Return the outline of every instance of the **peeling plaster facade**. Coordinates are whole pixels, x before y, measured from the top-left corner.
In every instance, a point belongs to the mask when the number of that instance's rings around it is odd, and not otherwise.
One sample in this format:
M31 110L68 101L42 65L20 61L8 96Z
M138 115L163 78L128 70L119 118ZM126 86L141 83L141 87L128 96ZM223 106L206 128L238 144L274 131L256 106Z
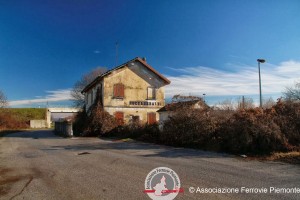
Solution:
M97 92L99 89L100 99L102 100L104 109L109 113L115 117L118 112L122 117L122 114L124 123L129 123L134 121L132 120L137 120L142 123L153 123L153 117L157 121L159 121L159 116L156 111L165 105L165 90L164 86L171 82L156 71L141 58L136 58L107 72L97 78L82 91L85 95L86 107L87 111L94 102L96 98ZM123 88L121 94L122 97L116 96L115 86L120 84ZM150 122L148 118L152 118Z

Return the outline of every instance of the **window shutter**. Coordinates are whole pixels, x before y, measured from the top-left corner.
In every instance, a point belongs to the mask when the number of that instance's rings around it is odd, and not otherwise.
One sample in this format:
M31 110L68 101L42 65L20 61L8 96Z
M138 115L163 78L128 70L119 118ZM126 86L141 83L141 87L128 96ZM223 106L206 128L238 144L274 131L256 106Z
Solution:
M149 125L157 123L156 122L156 113L148 113L148 123Z
M120 89L120 94L119 92L120 96L120 97L124 98L124 85L122 84L119 85Z
M124 123L124 113L122 112L115 112L115 116L117 123L117 125L123 125Z
M117 97L117 85L114 85L113 92L113 96L116 97Z
M113 96L117 98L124 98L124 85L120 83L119 84L115 84L114 87L114 89L113 94L114 92Z

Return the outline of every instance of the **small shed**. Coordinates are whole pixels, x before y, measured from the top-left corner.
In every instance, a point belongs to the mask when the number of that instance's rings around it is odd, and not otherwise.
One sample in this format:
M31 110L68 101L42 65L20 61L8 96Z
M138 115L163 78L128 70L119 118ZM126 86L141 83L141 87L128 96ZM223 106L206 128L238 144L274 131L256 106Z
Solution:
M177 111L181 109L208 109L209 107L204 101L200 100L189 100L191 101L186 101L174 102L166 105L157 111L159 114L159 120L161 123L168 119L169 117Z

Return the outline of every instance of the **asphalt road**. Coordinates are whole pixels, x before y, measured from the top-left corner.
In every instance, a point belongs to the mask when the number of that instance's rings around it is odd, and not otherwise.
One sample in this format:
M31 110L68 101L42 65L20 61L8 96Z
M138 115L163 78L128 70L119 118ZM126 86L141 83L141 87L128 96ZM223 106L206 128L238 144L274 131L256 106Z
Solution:
M278 199L300 199L300 193L291 193L287 194L270 192L269 187L286 188L300 188L300 166L276 162L268 162L248 161L227 155L188 149L176 148L137 142L130 142L103 140L96 138L61 138L56 136L50 131L34 131L32 132L22 132L8 135L0 139L0 199L39 199L151 199L143 193L146 175L153 169L157 167L168 167L174 170L179 176L184 193L179 193L176 199ZM238 188L240 191L242 187L249 188L265 188L269 191L265 194L242 193L234 194L199 193L200 188ZM199 190L192 193L188 192L190 187Z

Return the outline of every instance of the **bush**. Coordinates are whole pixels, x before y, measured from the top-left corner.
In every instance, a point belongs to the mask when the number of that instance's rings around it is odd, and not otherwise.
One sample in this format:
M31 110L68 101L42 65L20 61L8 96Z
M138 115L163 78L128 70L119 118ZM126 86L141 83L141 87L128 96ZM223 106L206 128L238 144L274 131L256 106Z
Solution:
M159 143L159 138L160 134L158 126L158 124L154 124L150 125L146 124L140 125L142 124L132 123L134 124L129 124L121 126L116 127L116 128L111 130L106 136L122 138L130 138L139 140L144 141L150 142Z
M172 115L168 120L164 122L163 129L162 133L160 138L162 142L169 145L189 147L200 148L205 149L209 146L207 144L211 142L214 137L214 134L218 126L218 122L212 117L211 117L207 111L203 110L187 109L189 110L180 110Z
M259 109L261 108L234 111L220 110L179 109L174 113L164 122L162 130L160 131L157 124L151 125L142 125L137 123L120 126L116 125L115 118L104 111L102 106L99 102L93 106L88 116L85 112L78 114L75 120L74 129L80 130L83 136L113 136L121 138L131 138L144 141L159 143L175 146L179 146L197 148L205 150L222 151L238 154L269 154L276 151L283 151L300 149L300 103L284 102L279 101L276 105L268 109Z
M294 146L300 146L300 103L291 102L287 101L285 102L279 101L273 108L274 115L274 119L287 139L289 144L293 145Z
M279 127L274 121L271 117L264 113L259 109L251 109L249 110L235 113L229 120L222 124L220 129L218 130L221 141L222 150L233 153L246 154L268 154L274 151L280 151L285 150L286 144L286 140Z
M91 108L89 111L90 114L88 114L84 111L80 113L76 116L73 124L73 128L76 135L87 136L98 136L107 134L117 127L115 118L103 109L101 102L97 101Z
M20 129L22 129L29 128L29 124L24 121L18 120L16 116L9 110L5 109L1 109L0 116L0 130Z
M74 136L82 136L85 134L83 134L87 126L87 121L88 117L86 112L84 108L83 111L79 112L74 116L73 123L73 132Z

